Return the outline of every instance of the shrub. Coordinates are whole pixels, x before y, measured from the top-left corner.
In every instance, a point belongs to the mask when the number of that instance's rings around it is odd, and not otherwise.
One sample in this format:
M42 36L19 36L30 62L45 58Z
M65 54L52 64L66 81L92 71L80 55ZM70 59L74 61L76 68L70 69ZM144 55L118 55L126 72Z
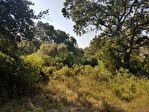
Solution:
M0 53L0 64L1 62L0 69L0 82L1 92L0 94L6 96L13 97L15 95L21 95L26 93L26 90L30 88L33 84L37 82L39 77L38 74L37 69L32 66L31 65L27 63L23 60L17 57L14 58L5 54L1 52Z
M14 75L16 74L14 74L17 67L17 64L13 58L1 52L0 53L0 78L1 76L0 81L0 87L2 90L0 91L2 91L1 93L6 91L8 89L6 88L11 88L11 86L15 79L14 80Z
M44 55L55 56L55 55L57 51L57 47L56 49L57 45L58 44L53 43L49 44L50 43L45 43L41 45L39 50L38 51L39 54Z
M40 49L39 49L37 54L41 55L42 56L46 56L49 58L46 58L46 64L49 64L51 66L58 66L56 65L60 66L61 62L63 65L66 65L70 67L72 67L74 63L77 63L77 61L75 57L73 52L68 51L67 47L68 46L62 43L58 44L54 43L44 43L46 44L42 44L40 47ZM47 63L47 60L51 60L49 61Z
M149 60L147 55L144 59L139 57L133 56L132 61L131 59L131 63L130 70L129 71L137 76L140 76L143 77L141 76L145 77L143 76L149 77L149 63L148 65L149 61L147 60Z
M53 78L56 79L65 80L66 77L74 76L75 75L73 71L69 68L67 66L63 66L65 67L61 67L63 68L57 71L52 74Z
M132 101L136 96L138 91L138 88L136 84L137 84L137 79L129 73L128 74L128 70L120 69L120 71L118 72L116 76L114 76L113 83L114 94L122 100L128 101Z
M56 67L49 66L51 67L45 67L41 70L47 75L50 75L54 72L56 71Z
M39 69L43 68L42 67L45 63L45 61L43 57L45 56L43 54L42 56L37 53L33 53L33 54L25 56L23 56L23 58L25 61L26 62L30 63L31 65Z
M97 59L92 57L93 58L87 58L83 57L85 58L82 62L83 65L89 65L93 67L97 66L98 64L98 60Z

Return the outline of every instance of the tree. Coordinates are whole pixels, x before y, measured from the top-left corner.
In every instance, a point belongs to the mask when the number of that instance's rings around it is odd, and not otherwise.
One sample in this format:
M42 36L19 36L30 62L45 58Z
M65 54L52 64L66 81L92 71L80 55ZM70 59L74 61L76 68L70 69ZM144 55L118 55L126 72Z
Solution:
M0 0L0 23L1 29L0 27L0 32L5 33L9 33L9 38L12 40L14 40L22 38L30 38L34 24L33 20L35 17L34 13L32 9L30 9L30 5L33 5L33 3L28 1L29 0Z
M56 43L58 44L63 43L67 45L68 50L73 52L74 51L75 51L77 47L77 43L76 39L65 32L60 30L56 30L55 31L54 26L48 24L50 23L44 23L40 21L39 21L36 26L35 29L37 30L35 30L36 32L35 37L42 42L51 43Z
M5 53L10 54L17 54L15 53L10 53L10 51L8 47L7 47L8 45L3 44L5 43L9 43L9 46L10 44L12 48L11 48L13 52L16 51L17 45L16 43L21 41L19 40L30 40L33 38L34 28L34 19L38 19L42 18L43 15L48 13L48 10L44 11L42 11L37 15L35 15L33 10L29 7L34 4L33 3L27 0L0 0L0 27L0 42L2 43L0 47L0 50ZM15 49L12 49L13 48Z
M35 5L30 1L26 0L0 0L0 27L0 32L5 34L9 33L10 39L13 40L21 39L26 38L31 39L32 36L33 38L32 32L33 34L34 23L33 19L39 19L43 17L43 15L48 13L48 10L42 11L37 15L35 15L33 9L30 8L31 5Z
M130 66L131 53L135 50L141 49L139 48L148 46L149 40L149 35L148 37L149 31L149 1L147 0L65 0L64 4L64 8L62 9L63 15L67 18L71 18L75 23L74 27L74 31L78 34L81 35L85 33L89 30L99 30L103 32L100 35L100 37L114 38L115 43L121 46L119 52L123 53L123 64L125 68L129 68Z
M0 64L1 62L0 69L0 78L1 76L0 83L0 92L1 90L0 96L3 95L8 95L13 96L15 93L21 95L31 86L37 82L39 78L37 69L33 66L32 66L28 63L24 62L24 60L18 56L18 52L17 54L18 48L18 44L17 46L18 41L27 39L30 40L32 39L33 35L34 23L33 19L37 19L41 18L44 14L48 13L48 10L40 12L39 15L35 15L33 10L29 7L34 4L33 3L27 0L0 0ZM23 47L22 46L21 51Z
M120 69L120 66L121 68L123 64L122 61L123 54L119 51L121 49L119 44L118 46L113 39L114 38L100 37L96 36L91 42L89 47L85 49L85 55L92 57L94 57L98 59L100 63L104 64L107 69L113 72L115 72L115 71Z

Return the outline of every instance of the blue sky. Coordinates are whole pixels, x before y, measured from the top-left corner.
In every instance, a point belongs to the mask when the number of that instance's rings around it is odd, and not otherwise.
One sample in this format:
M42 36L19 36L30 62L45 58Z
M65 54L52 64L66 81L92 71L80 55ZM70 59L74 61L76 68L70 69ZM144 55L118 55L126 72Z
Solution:
M64 31L68 33L72 36L76 38L77 39L77 43L80 45L78 46L83 48L89 46L89 44L91 40L94 36L94 33L88 33L82 36L81 37L76 35L74 31L73 33L73 23L72 21L65 18L63 16L61 12L62 7L63 9L63 4L64 0L30 0L36 4L33 7L33 8L35 11L35 13L37 13L41 11L42 10L50 9L49 10L50 15L43 20L44 22L48 22L49 23L55 27L55 29L59 29Z

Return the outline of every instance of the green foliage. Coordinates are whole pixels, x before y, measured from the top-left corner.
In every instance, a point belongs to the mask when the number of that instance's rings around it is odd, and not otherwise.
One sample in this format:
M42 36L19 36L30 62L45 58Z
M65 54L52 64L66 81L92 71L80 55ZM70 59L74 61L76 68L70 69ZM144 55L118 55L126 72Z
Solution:
M44 64L45 64L44 55L42 56L36 53L33 53L33 54L25 56L24 55L24 60L29 63L33 66L39 69L41 69Z
M85 48L84 51L83 58L82 56L81 63L83 65L90 65L94 67L97 65L98 65L98 59L95 52L90 48ZM91 51L91 52L90 53L90 51Z
M54 73L56 71L56 67L45 67L41 70L47 75L50 75Z
M57 71L52 74L54 77L54 78L58 78L59 76L59 80L62 76L64 78L65 77L74 76L75 75L73 71L69 68L67 66L63 66L65 67L61 67L63 68Z
M36 30L35 29L35 34L36 38L40 39L40 40L43 44L44 42L53 43L59 44L63 43L67 46L68 50L68 51L75 52L76 48L77 48L77 44L76 39L65 32L60 30L56 30L55 31L54 26L48 24L50 23L44 23L40 21L39 21L36 26L35 28Z
M31 54L35 52L39 49L40 43L40 42L35 39L32 39L32 41L26 40L21 40L21 41L17 43L18 50L17 51L19 55L24 55Z
M104 63L100 63L99 66L93 67L88 65L86 66L81 66L75 65L71 68L64 66L60 69L59 70L54 67L46 66L44 66L42 70L47 74L45 75L50 75L50 80L48 84L44 85L40 84L40 87L42 87L42 94L35 96L31 98L32 100L31 104L27 102L27 104L31 106L26 106L26 100L23 100L23 102L24 106L20 105L20 103L15 105L15 109L17 108L23 111L32 110L36 111L57 110L66 111L66 109L71 109L70 105L73 105L74 108L81 109L80 112L84 111L84 108L86 112L91 112L95 110L100 111L108 111L113 112L126 111L130 112L141 109L148 110L149 103L147 99L149 98L149 90L148 88L149 84L149 80L144 78L139 78L134 76L128 72L128 70L121 69L115 74L114 75L106 69ZM7 110L11 110L10 109L14 110L14 106L10 106L14 104L14 103L11 102L9 107ZM7 107L3 106L2 109L6 108ZM50 104L48 103L51 102Z
M29 7L34 4L33 3L27 0L10 0L4 1L6 0L1 0L0 3L0 11L1 9L0 18L1 18L0 23L0 64L1 62L0 69L0 77L1 77L0 81L0 85L1 91L0 95L13 98L12 97L28 94L30 88L39 80L39 76L37 68L33 66L19 57L20 53L18 50L18 47L17 42L18 42L23 39L27 39L31 40L33 36L33 33L34 23L33 19L37 19L42 17L42 15L48 13L46 12L41 12L39 16L34 15L34 11Z
M139 56L140 52L140 47L147 48L148 38L145 34L148 33L148 2L141 0L134 0L130 1L126 0L119 1L109 0L104 1L96 0L66 0L64 4L65 8L63 10L64 17L71 17L75 23L74 28L76 33L81 35L87 31L88 27L92 30L100 28L102 31L100 35L93 39L91 46L83 50L77 47L76 39L65 32L60 30L55 30L53 26L46 23L38 22L34 30L34 24L33 19L41 18L43 14L46 14L49 10L41 12L38 16L35 16L33 10L29 8L33 4L27 0L0 0L0 7L1 10L0 15L0 27L0 53L0 99L1 101L6 98L15 98L18 96L28 95L29 98L15 104L16 103L11 102L6 111L33 111L37 112L50 111L75 111L86 112L99 111L114 112L126 110L127 111L136 111L141 108L142 109L147 108L148 111L149 103L149 80L143 77L137 77L134 75L141 76L149 76L149 62L148 53L144 54L143 57ZM40 94L36 96L31 96L33 92L33 87L36 87L40 89L34 93L40 92ZM31 41L25 40L33 38L33 32L36 38ZM129 68L128 71L120 67Z
M114 76L114 81L116 81L114 85L113 86L114 90L114 94L122 100L130 102L131 101L136 97L138 90L137 90L138 88L136 84L137 79L134 78L136 77L131 76L131 75L124 71L124 72L119 73L115 78Z
M108 111L117 112L124 110L129 111L134 111L141 108L148 109L148 100L146 100L149 96L149 92L148 94L149 89L147 88L149 83L148 79L135 77L127 71L129 70L120 69L117 73L113 75L106 69L104 64L100 64L100 66L93 67L89 66L79 66L75 65L74 67L70 69L67 67L65 67L58 71L53 73L49 83L50 85L48 86L52 94L56 94L57 98L58 99L62 102L67 102L69 105L69 101L70 102L76 105L78 104L82 106L82 105L91 106L97 106L100 111L102 107L104 111ZM73 73L72 77L68 74L72 74Z
M78 1L74 0L65 0L64 4L64 8L62 10L64 17L71 19L74 21L74 30L77 34L81 35L89 31L97 30L101 31L100 36L100 38L106 38L107 41L112 38L113 40L112 44L115 44L118 49L116 52L116 56L118 53L118 57L122 57L122 66L128 69L130 68L130 64L131 57L133 52L140 49L142 47L148 47L149 40L148 38L149 16L149 12L148 1L140 0L141 1L135 0L124 0L126 1L108 0L102 1L98 0L98 1L94 0L88 1L90 0L82 0ZM112 53L113 50L113 49L107 52ZM115 54L114 50L113 54Z
M95 37L97 38L94 38L91 42L91 43L90 47L85 49L85 56L88 57L92 57L96 59L98 59L100 65L101 62L104 63L106 68L111 71L115 71L121 67L122 65L122 58L123 56L120 52L119 54L120 46L116 45L114 42L114 40L105 38Z
M115 71L120 69L121 67L125 68L124 64L124 58L123 60L124 55L121 51L122 47L120 45L116 44L114 39L111 38L109 39L105 37L97 37L92 40L90 47L85 49L85 56L88 57L93 57L98 59L99 63L104 63L105 67L112 72L116 72ZM146 52L146 56L142 57L139 55L141 52L141 50L137 51L138 50L134 50L131 54L129 70L132 73L139 76L148 76L148 72L147 72L149 69L147 67L147 59L148 55Z
M17 57L15 58L12 57L1 52L0 53L0 64L1 62L0 69L0 74L1 80L0 78L1 91L1 95L7 96L10 97L14 97L16 95L20 96L18 95L26 94L28 89L35 83L39 80L39 78L38 74L37 69L32 66L29 64L25 62L21 59Z
M1 20L0 25L1 26L0 31L3 35L8 34L9 39L14 42L23 39L27 39L31 40L33 37L34 22L33 19L38 19L42 17L43 15L48 13L48 10L40 12L39 15L35 15L33 10L32 10L30 6L34 5L33 4L31 1L27 0L19 0L21 1L16 0L12 0L4 1L6 0L1 0L0 3L0 9L1 11L0 16Z
M51 43L53 44L45 44L47 43L41 45L39 50L37 51L42 55L44 55L55 56L57 52L57 44Z
M147 56L144 58L138 57L140 56L136 57L135 53L131 61L130 73L131 72L141 77L142 76L148 77L149 75L149 67L148 64L149 66L148 62L148 58L147 57L149 56Z
M144 60L144 68L148 74L149 72L149 56L146 56Z
M1 72L2 75L4 71L4 73L7 72L9 72L6 74L13 73L13 65L17 64L16 63L15 60L11 57L7 55L3 54L5 53L0 52L0 56L1 66L0 66L2 71ZM9 66L10 66L10 68L6 68ZM15 66L14 67L15 69Z
M1 51L7 54L13 55L15 55L13 54L17 52L15 50L17 49L17 45L11 41L8 37L10 35L6 34L4 36L1 32L0 35L0 51Z
M11 36L8 38L11 38L11 40L22 39L20 38L25 36L26 38L30 38L32 31L32 30L34 23L32 19L36 18L35 17L34 13L32 9L30 9L30 6L34 4L33 3L27 0L23 1L24 0L16 1L18 0L6 1L2 0L1 2L0 0L0 10L4 10L0 13L0 18L2 19L0 25L1 26L3 26L0 29L2 33L6 32L10 34ZM20 33L20 36L17 34ZM11 31L11 34L10 33Z
M72 52L68 51L68 49L66 45L62 43L61 44L51 43L45 43L44 45L43 43L38 51L38 54L42 56L46 56L47 57L46 60L46 65L51 66L61 66L61 64L65 65L69 65L67 66L72 67L74 63L78 63L78 60L80 59L77 59L74 53L75 52Z

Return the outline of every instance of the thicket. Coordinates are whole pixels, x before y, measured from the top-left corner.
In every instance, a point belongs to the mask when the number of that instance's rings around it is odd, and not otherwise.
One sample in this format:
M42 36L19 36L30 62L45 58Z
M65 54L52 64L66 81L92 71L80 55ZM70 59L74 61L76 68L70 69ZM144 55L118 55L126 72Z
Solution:
M8 98L13 98L17 96L21 96L27 94L28 94L29 88L31 88L39 79L39 75L37 70L38 69L26 62L22 59L18 57L13 57L5 54L1 52L0 53L0 78L0 91L1 89L0 96L2 96Z
M28 100L24 98L18 101L16 100L7 104L1 106L1 111L15 111L17 110L23 112L29 111L34 112L38 112L39 110L42 112L49 111L49 110L53 111L53 110L65 112L66 111L72 111L74 112L78 110L80 112L92 112L99 111L108 112L106 111L115 112L125 112L141 111L148 111L149 101L147 100L149 97L149 80L146 78L140 78L136 77L131 74L126 70L122 69L122 68L113 75L112 73L105 68L104 64L100 64L99 66L93 67L89 65L84 66L84 65L81 66L75 65L71 68L64 66L59 70L54 67L48 68L49 72L47 74L49 77L49 81L46 85L44 84L40 84L40 87L42 87L42 94L36 95ZM47 68L44 72L46 73Z

